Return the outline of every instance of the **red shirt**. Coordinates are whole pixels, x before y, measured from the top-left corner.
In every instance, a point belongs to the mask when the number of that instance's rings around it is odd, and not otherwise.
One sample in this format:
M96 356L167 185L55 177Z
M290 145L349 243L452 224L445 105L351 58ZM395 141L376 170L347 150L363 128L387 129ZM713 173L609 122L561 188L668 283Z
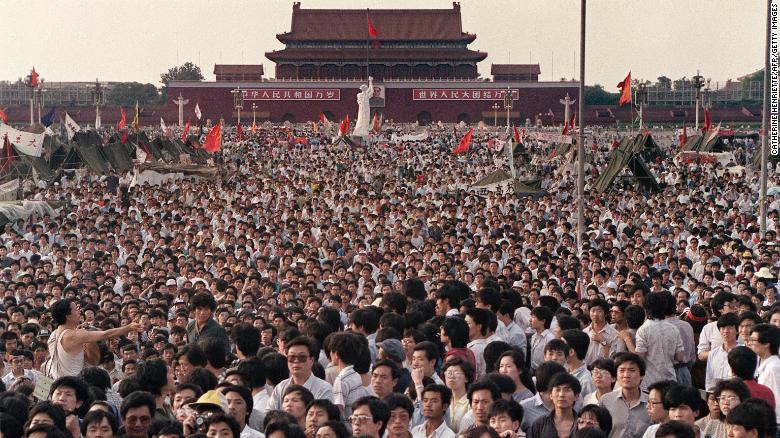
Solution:
M775 398L770 388L764 385L760 384L755 380L744 380L744 382L749 389L752 397L759 398L766 400L774 409L775 407Z

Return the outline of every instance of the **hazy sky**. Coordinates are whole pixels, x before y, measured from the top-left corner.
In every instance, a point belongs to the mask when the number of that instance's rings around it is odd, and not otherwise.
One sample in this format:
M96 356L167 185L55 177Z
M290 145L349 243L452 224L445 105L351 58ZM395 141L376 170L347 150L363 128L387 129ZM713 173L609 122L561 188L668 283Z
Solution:
M274 35L289 31L292 5L290 0L67 0L2 0L0 16L0 80L14 80L27 74L32 66L49 81L82 81L95 80L151 82L159 86L159 74L188 60L200 65L207 80L213 80L214 63L263 63L267 77L272 77L274 64L264 57L264 52L283 48ZM586 84L600 83L612 91L630 69L634 78L654 79L663 74L675 79L694 75L699 68L704 76L718 81L738 77L762 67L765 36L765 0L591 0L587 8ZM478 36L469 48L488 52L488 58L479 64L480 74L489 76L491 63L540 63L543 80L578 77L574 53L579 51L579 0L461 0L463 29ZM303 0L302 8L451 8L452 0Z

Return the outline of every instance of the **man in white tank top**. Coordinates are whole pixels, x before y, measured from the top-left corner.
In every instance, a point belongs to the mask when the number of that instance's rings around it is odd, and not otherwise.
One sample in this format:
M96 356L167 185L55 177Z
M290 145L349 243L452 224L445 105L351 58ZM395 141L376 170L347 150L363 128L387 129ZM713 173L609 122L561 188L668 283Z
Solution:
M55 302L52 306L52 316L58 327L51 335L48 341L49 358L40 369L43 373L54 379L64 376L77 376L84 367L84 356L85 344L95 343L107 339L124 335L132 331L143 332L143 326L138 323L131 323L121 327L103 331L91 331L78 328L82 317L78 300L74 298L67 298Z

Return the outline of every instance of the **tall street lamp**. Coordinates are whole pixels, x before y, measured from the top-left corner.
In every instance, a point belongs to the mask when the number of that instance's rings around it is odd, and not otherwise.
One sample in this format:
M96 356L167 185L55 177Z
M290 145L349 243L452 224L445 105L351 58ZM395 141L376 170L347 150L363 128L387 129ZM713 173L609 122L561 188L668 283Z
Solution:
M243 109L244 99L243 92L238 88L230 92L233 94L234 103L234 107L237 111L238 115L238 124L242 123L241 122L241 110Z
M497 112L500 108L500 105L496 102L490 107L493 109L494 113L494 127L498 126L497 125Z

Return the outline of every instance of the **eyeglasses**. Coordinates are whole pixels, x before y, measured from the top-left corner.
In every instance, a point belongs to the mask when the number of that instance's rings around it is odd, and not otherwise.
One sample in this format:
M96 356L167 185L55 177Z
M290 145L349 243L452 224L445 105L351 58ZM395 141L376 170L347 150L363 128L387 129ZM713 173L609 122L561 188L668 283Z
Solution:
M580 426L598 426L598 422L596 420L592 419L583 418L579 418L576 423Z
M462 371L458 370L448 370L443 374L448 377L456 377L461 376L466 374Z
M352 424L363 424L369 421L373 422L373 418L371 416L363 415L358 415L356 417L355 415L348 417L348 419Z
M739 397L734 395L724 396L726 395L721 395L721 396L717 398L721 403L728 402L726 403L731 403L735 401L739 401Z
M305 355L288 355L286 360L290 363L302 363L306 362L309 358L311 356Z
M656 401L648 400L647 404L653 406L657 405L661 405L664 403L661 401Z

